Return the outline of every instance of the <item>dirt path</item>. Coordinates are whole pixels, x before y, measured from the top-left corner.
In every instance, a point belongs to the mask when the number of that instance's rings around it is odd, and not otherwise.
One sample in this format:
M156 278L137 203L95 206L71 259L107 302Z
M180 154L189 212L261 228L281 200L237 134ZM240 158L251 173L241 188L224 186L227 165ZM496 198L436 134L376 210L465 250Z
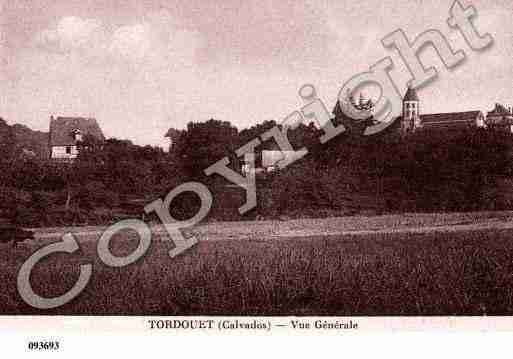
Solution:
M200 225L185 231L195 233L202 240L242 240L246 239L255 240L261 239L341 235L359 235L382 234L474 231L490 229L505 230L513 230L513 212L477 212L473 213L410 214L367 217L360 216L317 219L305 219L282 221L255 221L233 222L219 222ZM36 240L40 240L60 238L64 233L71 233L79 239L98 239L107 227L89 227L43 228L33 229L36 234ZM161 239L165 231L163 226L152 226L153 239Z

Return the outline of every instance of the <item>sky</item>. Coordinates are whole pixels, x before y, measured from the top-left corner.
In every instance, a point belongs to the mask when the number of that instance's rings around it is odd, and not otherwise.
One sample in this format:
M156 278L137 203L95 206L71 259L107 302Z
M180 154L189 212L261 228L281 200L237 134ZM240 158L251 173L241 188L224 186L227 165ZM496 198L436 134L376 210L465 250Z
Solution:
M368 70L370 66L389 55L394 62L393 79L403 93L410 75L394 49L384 49L380 39L397 29L402 29L411 40L427 29L437 29L447 36L455 50L464 50L468 60L453 71L445 70L432 49L425 50L420 58L439 69L438 79L419 91L422 113L431 113L475 110L488 111L498 102L513 106L513 23L511 19L513 4L512 0L460 0L465 5L473 4L479 12L474 24L482 34L489 33L494 37L494 45L484 52L472 52L459 33L446 25L453 0L352 0L107 0L0 0L0 114L9 124L20 123L37 130L48 131L50 115L96 117L107 137L127 138L138 144L164 145L164 133L171 127L181 129L190 121L204 121L212 118L231 122L241 129L266 120L280 120L304 104L297 92L303 84L311 83L330 110L335 103L341 86L354 75ZM373 96L376 92L369 88L366 96Z

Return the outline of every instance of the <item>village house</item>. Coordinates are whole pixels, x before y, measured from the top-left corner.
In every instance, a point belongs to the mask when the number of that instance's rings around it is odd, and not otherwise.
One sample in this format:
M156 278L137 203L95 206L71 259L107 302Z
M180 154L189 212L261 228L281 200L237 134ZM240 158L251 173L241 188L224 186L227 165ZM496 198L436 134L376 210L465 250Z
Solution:
M429 114L422 114L421 111L420 101L418 96L416 90L409 87L403 100L403 105L401 121L401 133L406 134L420 130L440 130L444 131L457 130L463 130L485 128L486 126L484 115L481 111L474 111L447 113Z
M513 111L511 107L509 109L504 106L500 104L496 104L494 109L492 111L488 112L486 120L487 125L490 129L512 133L513 133Z
M284 160L288 156L293 156L298 154L294 151L268 150L263 150L257 155L260 159L255 161L257 163L261 163L261 166L257 166L254 168L252 168L250 163L246 163L243 159L241 164L242 166L241 170L244 175L248 175L252 171L254 174L269 173L279 170L279 162Z
M104 141L105 138L95 118L73 117L59 117L55 118L51 115L50 122L49 142L50 154L50 158L56 160L72 160L77 158L83 141L87 136L91 136L100 141Z

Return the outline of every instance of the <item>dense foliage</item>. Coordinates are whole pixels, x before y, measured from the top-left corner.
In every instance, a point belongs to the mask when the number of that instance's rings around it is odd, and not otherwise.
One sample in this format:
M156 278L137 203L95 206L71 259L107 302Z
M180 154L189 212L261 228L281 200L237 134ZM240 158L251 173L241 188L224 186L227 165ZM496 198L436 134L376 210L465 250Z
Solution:
M219 175L205 176L204 169L224 157L228 157L231 168L240 171L242 160L235 155L236 149L274 127L277 123L270 121L239 131L228 122L212 120L201 123L190 123L184 131L173 130L173 145L169 153L151 146L138 146L126 140L110 139L102 143L86 137L83 144L87 150L82 150L78 159L71 163L58 163L28 155L17 143L10 127L0 121L0 218L27 226L45 226L78 224L106 224L121 218L142 215L144 205L182 183L192 180L204 183L211 189L215 199L209 219L230 220L282 217L324 216L416 211L466 211L513 208L511 161L513 139L510 134L488 130L473 130L454 132L420 132L404 137L399 136L396 123L379 135L368 137L362 135L362 131L373 119L357 122L337 114L336 123L346 125L347 131L326 144L320 144L321 131L312 125L302 125L287 134L295 149L305 146L309 154L284 170L257 175L258 208L242 217L237 210L245 201L245 191ZM173 202L172 211L176 217L192 216L199 203L194 195L181 195ZM261 166L261 150L278 150L277 142L270 138L257 147L257 166Z

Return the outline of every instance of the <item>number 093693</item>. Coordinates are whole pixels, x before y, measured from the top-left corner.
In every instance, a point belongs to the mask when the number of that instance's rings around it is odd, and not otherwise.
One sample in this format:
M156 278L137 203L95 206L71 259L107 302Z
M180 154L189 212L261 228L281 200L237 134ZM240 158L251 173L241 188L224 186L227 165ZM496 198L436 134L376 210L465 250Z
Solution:
M60 348L60 343L57 341L29 341L28 344L28 349L31 350L43 351L54 350L59 350Z

